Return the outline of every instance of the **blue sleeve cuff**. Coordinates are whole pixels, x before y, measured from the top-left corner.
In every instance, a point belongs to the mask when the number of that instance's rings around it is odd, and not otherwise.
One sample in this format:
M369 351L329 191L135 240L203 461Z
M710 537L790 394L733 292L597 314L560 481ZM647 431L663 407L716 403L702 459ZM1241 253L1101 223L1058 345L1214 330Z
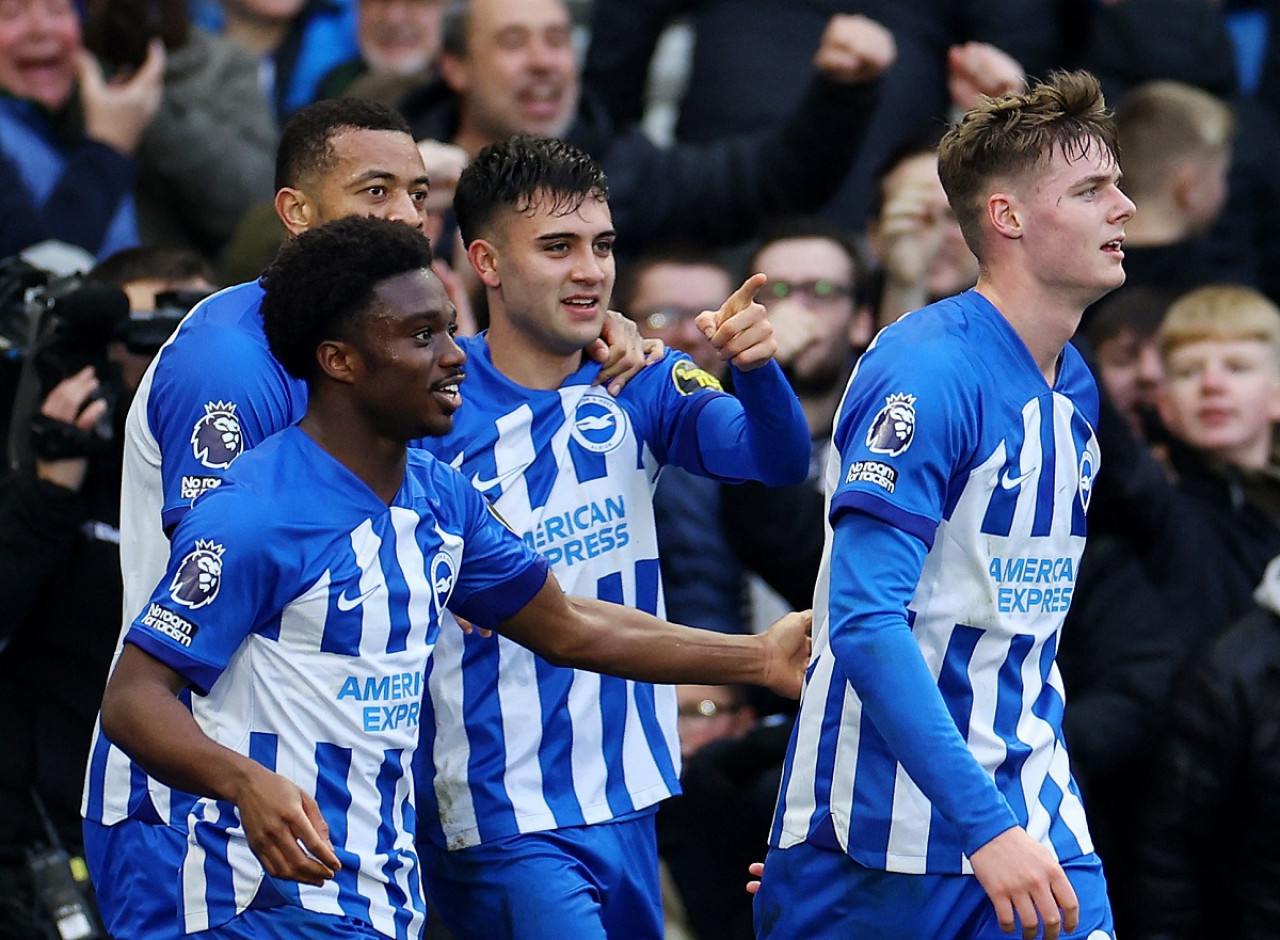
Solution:
M171 668L186 679L199 694L206 695L223 672L222 668L205 663L201 663L183 655L146 628L131 627L125 638L125 642L132 644Z
M832 498L828 516L833 527L841 516L851 511L860 511L871 517L918 538L928 548L932 547L939 521L907 511L867 492L855 490L840 491Z
M483 628L492 629L527 605L545 583L550 570L545 558L539 555L532 564L499 585L475 592L460 603L449 605L450 611Z

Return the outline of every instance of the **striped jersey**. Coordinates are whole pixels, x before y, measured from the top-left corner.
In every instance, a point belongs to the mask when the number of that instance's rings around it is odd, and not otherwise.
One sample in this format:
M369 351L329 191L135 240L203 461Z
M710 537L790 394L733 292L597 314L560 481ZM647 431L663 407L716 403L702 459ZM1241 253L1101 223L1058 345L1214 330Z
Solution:
M657 468L671 462L699 474L737 480L767 472L773 458L798 479L807 464L807 428L797 402L776 364L736 377L741 404L683 354L673 353L631 379L617 399L592 384L599 365L586 363L556 390L535 391L513 383L495 369L484 339L464 341L468 360L464 407L456 414L451 435L422 442L490 498L503 519L547 560L566 593L596 597L662 615L663 607L652 503ZM520 833L604 822L648 809L678 791L679 757L674 689L555 666L510 641L448 631L437 644L423 715L436 729L419 751L420 836L453 850ZM774 454L764 459L743 444L743 411L761 416Z
M126 419L122 479L120 556L123 576L123 617L120 641L164 573L171 548L165 533L183 516L197 496L214 487L241 453L299 420L305 411L307 394L305 384L289 376L271 354L263 331L260 309L263 290L256 281L224 289L199 302L159 352L143 376ZM82 813L89 819L108 826L130 818L185 827L190 799L150 778L95 728L86 777Z
M309 910L361 919L389 938L417 938L426 919L414 841L415 817L411 763L417 743L428 658L443 620L445 633L461 631L445 613L446 604L482 626L491 626L525 605L546 581L546 564L496 519L480 495L448 467L422 452L411 452L403 484L390 506L297 428L289 428L249 453L177 526L168 570L125 638L182 674L194 688L191 711L206 735L278 772L315 797L343 868L320 887L270 878L249 847L234 804L201 797L191 809L187 852L181 871L183 917L186 933L215 928L248 908L293 903Z
M1055 660L1059 632L1073 591L1085 537L1085 515L1098 465L1096 385L1075 349L1067 345L1051 389L1019 335L981 294L973 290L914 312L881 332L856 369L840 406L826 471L829 530L814 603L814 651L789 749L770 844L784 848L806 841L843 851L865 867L908 873L970 873L968 853L1017 823L1064 861L1093 851L1079 794L1072 778L1062 732L1063 688Z

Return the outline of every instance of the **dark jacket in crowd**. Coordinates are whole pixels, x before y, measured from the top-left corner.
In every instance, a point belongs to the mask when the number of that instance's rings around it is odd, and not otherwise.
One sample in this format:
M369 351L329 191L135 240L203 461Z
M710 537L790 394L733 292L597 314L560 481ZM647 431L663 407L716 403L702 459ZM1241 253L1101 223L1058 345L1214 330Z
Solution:
M90 474L80 494L38 479L30 472L14 472L0 483L0 594L4 613L0 635L0 741L4 741L4 759L0 761L0 866L22 859L25 846L47 840L30 792L37 791L64 844L73 855L81 850L80 799L91 734L121 622L122 594L118 545L119 470L117 465Z
M810 83L797 110L784 123L759 134L724 140L705 146L656 147L638 128L616 129L585 88L578 114L563 138L594 157L608 177L611 210L620 253L634 255L652 244L689 241L725 245L739 243L754 235L758 227L779 215L809 212L823 205L836 191L861 144L877 94L877 84L845 85L817 76ZM410 94L400 106L416 137L452 141L459 123L457 96L442 82L434 82Z
M1146 940L1266 940L1280 936L1280 772L1280 564L1273 564L1257 594L1258 606L1220 636L1191 665L1178 686L1149 793L1150 809L1139 846L1142 860L1139 889L1143 905L1139 938Z

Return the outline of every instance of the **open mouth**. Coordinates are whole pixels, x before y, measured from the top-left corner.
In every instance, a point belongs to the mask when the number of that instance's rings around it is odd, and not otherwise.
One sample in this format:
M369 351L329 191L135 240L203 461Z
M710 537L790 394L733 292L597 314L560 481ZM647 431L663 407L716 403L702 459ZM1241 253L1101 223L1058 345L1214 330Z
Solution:
M464 376L458 375L432 385L432 393L438 397L447 407L453 410L460 406L462 400L460 390L460 386Z

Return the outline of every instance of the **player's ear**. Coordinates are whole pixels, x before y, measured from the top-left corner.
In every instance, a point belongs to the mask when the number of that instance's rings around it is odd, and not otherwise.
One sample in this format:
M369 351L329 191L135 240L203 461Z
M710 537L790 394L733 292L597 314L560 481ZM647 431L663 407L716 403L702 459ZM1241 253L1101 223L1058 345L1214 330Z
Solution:
M349 342L338 340L325 340L318 345L316 352L317 362L323 374L332 380L345 384L354 384L362 366L362 360L358 350Z
M987 216L993 228L997 234L1007 238L1020 238L1022 233L1022 220L1019 204L1016 196L1007 193L997 192L989 196L986 204Z
M488 288L497 288L501 286L501 280L498 270L498 254L496 248L489 242L483 239L476 239L468 246L467 253L468 260L484 285Z
M297 189L286 187L277 192L274 202L275 211L291 236L295 236L315 225L316 211L305 193Z

